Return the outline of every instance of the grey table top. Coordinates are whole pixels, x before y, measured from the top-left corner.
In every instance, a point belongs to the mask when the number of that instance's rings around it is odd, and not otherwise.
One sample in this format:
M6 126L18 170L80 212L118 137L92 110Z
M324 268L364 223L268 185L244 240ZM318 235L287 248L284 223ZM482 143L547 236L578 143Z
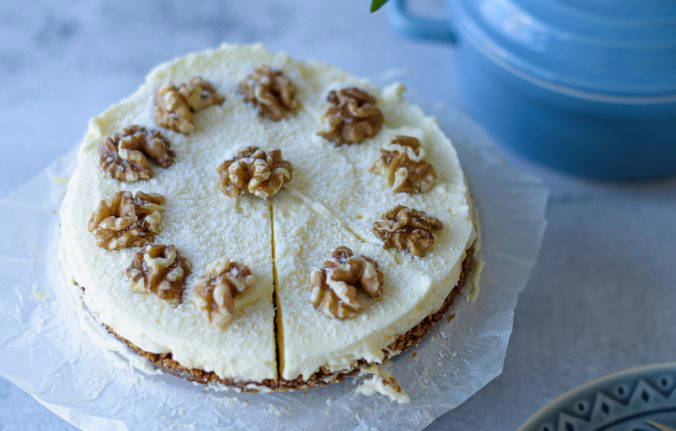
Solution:
M62 1L35 0L31 2L4 2L0 8L0 77L2 81L0 127L0 196L10 191L34 175L79 140L89 118L133 91L154 64L184 53L220 44L224 41L243 42L260 41L301 58L314 58L330 62L358 75L376 77L394 70L405 84L427 100L449 101L452 90L446 83L454 68L449 47L404 41L389 32L385 13L367 14L368 0L345 0L329 2L290 0L283 2L202 0L198 2L177 1ZM548 209L549 224L539 261L516 309L514 330L503 374L461 406L438 419L429 429L458 429L506 430L515 428L548 400L586 380L620 369L674 359L676 302L676 180L623 185L573 180L514 159L517 164L543 178L552 191ZM0 378L0 429L58 430L72 428L12 384ZM421 1L430 11L436 11L438 4Z

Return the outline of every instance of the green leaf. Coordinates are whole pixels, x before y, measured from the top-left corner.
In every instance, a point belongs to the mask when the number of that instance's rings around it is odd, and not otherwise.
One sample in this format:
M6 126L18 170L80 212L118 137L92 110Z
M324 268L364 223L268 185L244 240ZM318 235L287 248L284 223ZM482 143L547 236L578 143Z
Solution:
M389 0L372 0L371 3L370 12L373 13L380 9L382 6L386 4Z

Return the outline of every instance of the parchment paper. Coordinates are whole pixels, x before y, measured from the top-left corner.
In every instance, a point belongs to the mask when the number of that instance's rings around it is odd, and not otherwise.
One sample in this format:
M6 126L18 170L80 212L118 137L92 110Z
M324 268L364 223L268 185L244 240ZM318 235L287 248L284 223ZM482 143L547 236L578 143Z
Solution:
M396 357L386 368L393 372L412 400L407 404L398 404L380 395L368 397L355 393L353 384L347 383L296 393L270 394L241 394L231 391L216 391L163 374L146 374L133 367L129 360L113 351L120 345L109 339L106 343L97 342L85 331L69 288L60 275L57 258L58 210L74 160L74 152L62 158L21 188L0 200L0 271L5 279L0 294L0 374L23 389L55 413L76 426L95 430L158 429L286 429L312 426L321 429L421 429L447 411L459 405L501 373L517 300L537 257L546 222L544 216L548 192L539 180L510 167L495 154L488 137L472 122L451 107L428 106L456 146L469 181L480 217L483 242L482 252L485 265L476 302L470 301L465 294L455 302L451 322L444 317L418 346Z

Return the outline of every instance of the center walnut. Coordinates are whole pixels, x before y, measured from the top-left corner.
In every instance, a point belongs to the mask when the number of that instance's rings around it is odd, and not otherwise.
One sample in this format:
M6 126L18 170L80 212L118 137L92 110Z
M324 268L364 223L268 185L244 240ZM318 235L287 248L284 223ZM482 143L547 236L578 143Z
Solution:
M291 163L283 159L281 150L275 149L265 152L256 146L249 146L238 151L234 158L225 161L217 168L220 176L220 186L223 193L230 197L237 197L242 193L246 191L253 195L267 200L281 190L283 185L289 182L292 178L293 168Z

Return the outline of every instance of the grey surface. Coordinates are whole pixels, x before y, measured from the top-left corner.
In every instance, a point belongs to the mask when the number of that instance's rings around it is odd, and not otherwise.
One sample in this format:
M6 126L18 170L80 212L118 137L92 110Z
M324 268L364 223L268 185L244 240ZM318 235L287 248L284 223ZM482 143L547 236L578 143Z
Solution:
M79 140L89 118L133 91L154 64L186 52L218 45L222 41L244 42L259 41L302 58L315 58L336 64L355 74L373 77L399 70L399 79L425 99L446 102L453 99L448 77L454 72L450 48L403 41L389 31L385 14L368 15L368 0L259 2L255 1L66 1L35 1L27 2L0 1L0 153L0 196L10 191L34 175ZM430 428L460 430L512 430L547 401L573 386L608 372L639 365L675 359L676 324L676 180L627 185L592 183L565 177L516 161L524 168L542 177L552 190L547 216L550 222L539 262L519 303L515 317L515 327L503 374L464 404L436 421ZM0 430L58 430L71 428L10 383L0 380ZM438 4L421 1L428 12L438 10Z

